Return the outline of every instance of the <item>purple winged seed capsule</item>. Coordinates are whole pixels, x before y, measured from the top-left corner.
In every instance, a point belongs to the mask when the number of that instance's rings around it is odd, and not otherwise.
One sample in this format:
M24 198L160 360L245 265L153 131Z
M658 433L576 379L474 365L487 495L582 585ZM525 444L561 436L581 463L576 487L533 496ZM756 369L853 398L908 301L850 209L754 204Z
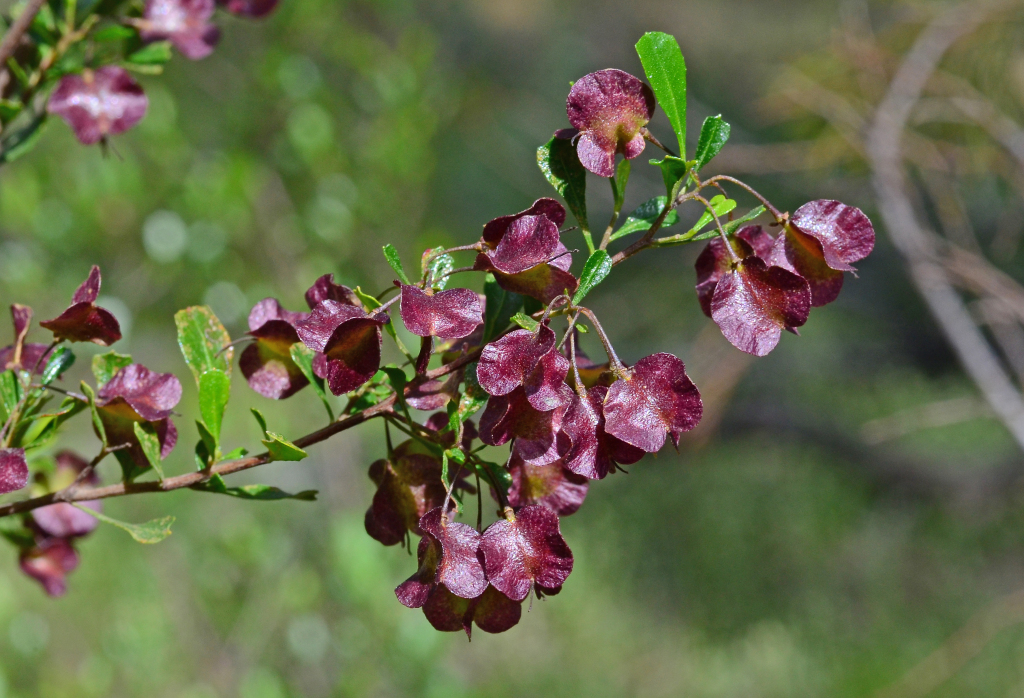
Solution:
M130 129L142 119L148 109L148 100L141 87L124 68L116 66L104 66L94 71L87 68L81 75L67 75L62 78L52 93L47 106L47 111L60 117L68 123L81 143L87 145L95 144L109 135L117 135Z
M514 601L523 601L535 585L553 589L561 587L573 569L573 555L560 532L558 516L548 508L541 506L526 506L508 518L496 521L482 535L479 546L484 558L484 567L490 584Z
M93 266L88 278L75 292L70 306L59 316L52 320L41 322L40 326L53 332L55 339L76 342L91 342L104 346L108 346L121 339L120 326L113 314L95 304L101 284L101 275L98 266Z
M682 361L669 353L658 353L642 359L628 370L628 375L615 381L609 389L604 404L605 430L614 437L646 452L653 453L660 450L669 435L677 446L679 436L697 425L702 415L703 407L698 390L687 375Z
M153 41L168 40L187 58L194 60L202 59L211 54L220 39L220 30L211 21L215 8L214 0L147 0L142 18L136 21L142 40L148 42Z
M579 131L577 151L580 161L586 169L602 177L612 177L615 173L615 154L622 153L628 160L636 157L646 148L641 129L651 120L655 107L655 99L650 87L632 75L616 69L607 69L588 74L574 83L567 100L567 112L570 123Z

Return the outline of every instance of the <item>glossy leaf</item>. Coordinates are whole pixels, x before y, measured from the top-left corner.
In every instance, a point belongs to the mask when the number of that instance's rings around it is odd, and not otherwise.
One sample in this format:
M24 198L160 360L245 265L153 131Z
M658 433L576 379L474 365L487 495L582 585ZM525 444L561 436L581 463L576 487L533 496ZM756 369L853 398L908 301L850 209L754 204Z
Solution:
M170 41L158 41L144 46L126 57L126 61L133 64L146 66L153 65L162 65L168 63L172 58L172 46Z
M651 160L650 164L658 166L661 170L663 180L669 198L674 199L677 195L683 184L689 170L688 164L683 160L677 157L667 155L660 160Z
M631 170L631 160L627 159L623 159L616 167L616 173L614 177L610 179L613 192L613 199L614 211L616 215L621 211L624 201L625 194Z
M399 255L395 247L389 243L383 246L383 253L388 263L396 273L400 281L406 285L411 284L402 266Z
M447 275L455 268L454 259L451 254L435 254L435 250L429 248L423 253L422 271L427 281L428 286L440 292L447 287L451 277Z
M203 373L209 370L219 370L230 376L234 351L231 347L224 349L231 341L230 335L210 308L206 306L195 306L180 311L174 315L180 349L198 385L200 379Z
M721 115L707 117L704 121L699 138L696 153L696 163L694 169L698 172L720 152L729 138L731 131L731 126L722 119Z
M512 316L511 320L522 328L532 332L536 331L540 324L537 320L521 312L519 312Z
M667 196L659 196L648 200L631 212L621 227L613 233L610 239L612 241L636 232L645 232L650 229L662 212L668 200ZM666 215L661 227L666 228L676 224L679 220L678 212L674 209Z
M680 155L685 158L686 144L687 84L685 60L674 36L660 32L648 32L636 43L636 49L649 81L659 104L668 117L677 137Z
M76 358L69 348L61 346L54 350L47 361L41 376L41 383L48 386L74 364Z
M589 258L581 274L579 287L572 299L573 305L578 305L591 290L602 282L611 271L613 266L611 258L605 250L596 250Z
M508 291L499 286L493 274L486 274L484 283L485 307L485 314L482 340L485 344L498 336L508 325L512 318L523 306L523 297L519 294Z
M589 230L586 202L586 170L580 162L574 145L569 138L563 138L556 134L551 140L537 149L537 162L544 176L563 198L582 229Z

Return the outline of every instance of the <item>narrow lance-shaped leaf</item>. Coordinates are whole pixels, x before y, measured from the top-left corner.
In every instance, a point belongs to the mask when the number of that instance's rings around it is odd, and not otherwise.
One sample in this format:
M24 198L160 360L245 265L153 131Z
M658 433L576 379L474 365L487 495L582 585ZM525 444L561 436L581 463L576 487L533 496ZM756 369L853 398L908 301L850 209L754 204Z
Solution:
M500 287L492 274L487 274L485 278L484 293L486 301L484 327L482 340L485 344L490 341L506 328L513 315L523 308L523 296L506 290Z
M229 376L231 372L234 348L223 349L231 342L231 338L222 324L210 308L205 306L195 306L180 311L174 315L179 345L186 362L191 370L198 385L200 378L205 371L213 369L222 371Z
M76 357L67 347L58 347L50 356L43 371L41 379L42 385L49 385L74 364Z
M613 265L611 259L606 250L596 250L589 258L581 274L579 287L572 300L574 305L578 305L589 292L606 278L611 271Z
M729 124L722 119L721 115L706 117L702 127L696 152L696 161L695 170L699 171L721 151L730 136L731 128Z
M648 200L631 212L621 227L611 236L610 242L630 234L649 230L654 223L661 214L668 200L667 196L659 196ZM678 212L674 209L665 216L660 228L668 228L679 222Z
M582 229L589 230L586 203L586 171L580 162L576 149L570 139L556 135L545 144L539 147L537 153L538 164L545 177L563 198Z
M686 115L687 109L686 86L686 68L685 61L676 39L671 35L659 32L648 32L636 43L636 49L659 104L668 117L678 140L680 155L685 157L686 143Z
M117 527L129 533L133 539L140 543L147 544L159 543L171 535L171 527L175 520L175 516L169 516L140 524L131 524L117 520L95 511L75 504L76 508L86 512L100 521Z
M403 268L397 251L394 246L389 243L383 246L383 252L386 259L389 264L398 276L402 283L408 285L410 282Z

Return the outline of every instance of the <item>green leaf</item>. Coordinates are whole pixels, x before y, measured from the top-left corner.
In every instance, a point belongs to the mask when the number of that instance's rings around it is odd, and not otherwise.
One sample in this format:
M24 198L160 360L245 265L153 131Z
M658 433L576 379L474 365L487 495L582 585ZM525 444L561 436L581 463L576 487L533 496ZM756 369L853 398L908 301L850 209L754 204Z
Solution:
M138 34L135 29L121 25L108 25L98 30L92 34L92 38L96 41L105 42L109 42L129 39L134 37Z
M1 150L0 155L0 163L9 163L13 162L29 152L37 145L43 134L48 121L46 112L42 112L24 127L4 137L0 143Z
M26 549L34 547L35 543L35 535L33 531L24 526L20 517L6 517L0 519L0 536L6 539L19 548Z
M201 420L196 420L195 423L201 439L199 444L197 444L196 455L198 459L197 463L201 463L200 469L205 469L210 466L215 462L219 448L218 441L213 435L205 423ZM198 448L201 444L202 448Z
M501 464L480 460L472 462L470 467L488 482L502 491L503 495L507 497L508 491L512 484L512 477L508 470Z
M315 356L315 352L300 342L291 345L290 352L291 358L309 382L327 410L330 422L334 421L333 409L328 398L324 380L315 374L312 368L312 362Z
M265 501L276 501L290 499L305 501L315 501L319 491L309 490L293 494L284 491L272 486L261 484L254 484L228 488L221 475L214 475L208 482L190 488L195 490L226 495L248 500Z
M477 361L467 366L464 375L465 388L459 402L458 413L459 419L464 422L483 407L487 402L489 396L479 384L477 376Z
M625 193L631 170L631 161L625 158L619 162L617 167L615 176L610 180L612 185L614 204L614 213L617 216L621 210L624 202Z
M162 65L168 63L172 57L172 47L170 41L161 41L148 44L126 57L126 61L132 64L145 66L154 65Z
M659 196L648 200L631 212L621 227L610 237L611 242L627 235L642 231L646 232L655 222L663 210L668 198L664 196ZM678 212L674 209L666 215L661 228L666 228L676 224L679 220Z
M708 202L715 215L720 219L736 208L737 204L735 200L729 199L722 195L717 195ZM697 233L706 226L713 223L714 219L711 212L706 209L691 230ZM714 230L717 232L717 225Z
M161 465L161 448L159 438L152 423L147 423L133 422L133 429L136 436L147 459L162 481L164 477Z
M0 405L3 409L3 422L6 423L7 419L16 408L23 394L19 383L13 369L0 373Z
M572 299L573 305L578 305L589 292L606 278L611 271L613 266L611 258L606 250L596 250L588 259L581 274L579 287Z
M209 370L219 370L230 376L234 349L230 348L224 349L231 342L231 338L222 324L210 308L206 306L195 306L180 311L174 316L178 337L178 342L184 357L198 384L203 373Z
M680 189L689 169L688 164L683 160L679 158L671 156L666 156L661 160L651 160L650 164L659 166L662 172L663 180L668 196L673 199L677 196Z
M261 441L267 449L272 461L301 461L309 455L303 450L276 433L268 431L266 434L268 438Z
M408 286L410 282L403 268L397 251L394 246L389 243L383 246L383 252L386 259L389 264L398 276L400 281Z
M126 367L132 363L132 359L130 355L123 355L116 352L109 352L105 354L95 355L92 360L92 372L97 382L97 387L101 388L113 378L119 370Z
M521 309L524 301L521 295L508 291L500 287L492 274L488 273L485 277L484 287L485 303L485 315L483 335L483 342L486 344L496 337L508 326L511 317Z
M211 369L202 373L199 380L199 399L200 411L203 421L213 437L215 444L219 444L223 417L230 394L230 377L224 372L217 369Z
M561 196L583 230L589 230L586 201L586 171L580 162L574 145L570 140L554 137L537 149L537 162L543 174Z
M680 155L685 157L686 145L686 68L685 61L677 41L673 36L659 32L648 32L636 43L636 49L649 81L659 104L668 117L677 137Z
M512 321L519 325L519 326L532 332L536 331L540 323L531 317L520 312L515 314L512 318Z
M445 289L450 280L449 273L455 269L453 256L447 253L431 256L434 251L428 250L424 255L423 273L426 277L428 286L440 291Z
M251 408L251 411L258 423L265 436L268 436L267 423L265 418L262 414L261 411L255 408Z
M75 363L76 356L67 347L61 346L54 350L47 361L41 377L41 383L44 385L49 385Z
M19 100L0 99L0 123L8 124L24 110L24 105Z
M105 428L99 416L98 410L95 403L95 394L91 387L83 381L80 386L83 393L87 399L91 414L94 431L104 446L108 444Z
M168 516L160 519L156 519L142 524L131 524L114 519L88 508L74 504L75 507L87 513L102 522L113 525L129 533L133 539L140 543L147 544L159 543L171 535L171 527L175 520L175 516Z
M706 117L702 127L696 152L696 161L695 170L699 171L721 151L730 136L731 128L729 124L722 119L721 115Z
M407 374L400 368L392 365L381 367L380 370L385 373L393 389L399 396L403 395L404 389L408 382Z
M728 234L732 234L740 227L763 214L766 210L763 205L759 205L740 218L724 224L722 225Z
M244 457L248 454L248 450L243 447L239 447L235 449L224 455L224 460L236 460Z

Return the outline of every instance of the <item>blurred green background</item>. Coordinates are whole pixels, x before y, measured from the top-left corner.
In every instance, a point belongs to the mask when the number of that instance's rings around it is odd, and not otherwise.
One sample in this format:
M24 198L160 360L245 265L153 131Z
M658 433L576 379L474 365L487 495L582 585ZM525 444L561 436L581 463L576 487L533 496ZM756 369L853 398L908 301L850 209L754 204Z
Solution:
M392 589L413 571L415 560L364 535L362 517L373 490L365 470L383 449L378 429L369 426L316 447L302 464L273 464L239 479L322 492L318 503L248 503L189 492L109 501L106 512L132 522L174 513L175 535L156 547L141 546L106 526L81 544L82 561L64 598L52 602L18 570L14 550L0 554L0 698L86 696L279 698L305 696L644 696L741 697L865 696L894 682L973 616L1020 586L1024 567L1024 517L1018 452L998 422L989 418L910 286L895 254L883 236L837 303L814 313L801 338L786 336L772 356L752 363L725 343L699 309L693 289L693 248L644 253L619 269L591 300L626 362L659 350L682 356L709 403L707 425L676 453L667 451L593 486L583 510L562 522L577 565L561 596L534 603L517 628L501 636L441 634L395 600ZM810 137L821 125L780 121L772 103L799 57L818 54L850 22L897 23L912 38L921 7L849 1L609 0L283 0L279 11L260 24L219 16L225 37L213 56L196 64L177 58L162 77L143 77L151 112L135 131L114 140L111 155L79 146L63 123L54 120L39 150L0 171L0 299L34 305L38 319L56 315L94 262L105 271L101 303L119 315L126 338L114 348L159 371L174 371L185 385L181 444L164 469L188 472L195 390L174 341L173 311L208 302L238 337L251 304L270 294L297 310L311 280L330 271L345 283L379 291L392 279L379 247L391 240L410 266L424 246L470 243L483 223L552 193L535 165L535 148L566 124L564 101L571 80L606 66L643 74L632 47L644 30L676 34L689 64L692 134L706 115L721 112L735 127L722 167L758 145ZM1010 620L934 696L1019 696L1024 694L1024 629ZM750 170L750 182L791 211L810 198L835 197L874 213L865 172L839 158L814 172ZM258 397L237 377L226 428L228 447L258 443L248 406L264 409L275 430L294 438L320 425L323 411L309 390L280 405ZM637 160L625 210L660 192L660 174ZM913 410L933 404L960 405L965 417L933 427ZM64 442L90 455L97 448L86 423L75 426ZM88 372L83 349L71 384ZM651 128L669 134L662 116Z

